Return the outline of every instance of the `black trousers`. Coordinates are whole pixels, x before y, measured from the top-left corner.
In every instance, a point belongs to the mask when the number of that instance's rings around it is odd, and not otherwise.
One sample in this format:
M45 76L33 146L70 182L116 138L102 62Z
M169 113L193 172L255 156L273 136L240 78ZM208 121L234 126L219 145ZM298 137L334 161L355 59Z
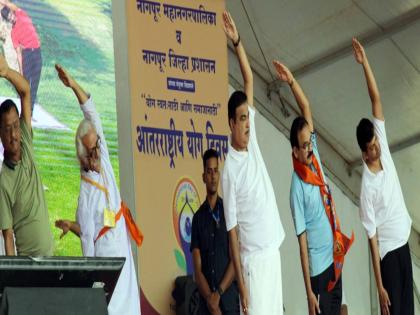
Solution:
M340 275L340 278L331 292L327 291L328 284L330 280L334 280L335 277L333 264L331 264L325 271L315 277L311 277L311 282L312 290L317 298L319 294L319 304L322 315L339 315L341 306L342 296L342 280Z
M240 315L240 303L239 294L236 282L233 282L230 287L229 287L221 298L219 305L221 311L223 315ZM200 308L199 315L210 315L205 299L200 295Z
M22 54L22 61L23 75L28 81L30 85L31 103L31 109L33 114L34 105L37 97L37 93L40 81L42 67L42 63L41 48L36 48L34 49L23 49Z
M240 314L239 305L239 299L238 301L238 305L236 309L225 309L223 305L220 305L220 310L221 308L222 315L238 315ZM203 298L200 303L200 308L199 315L210 315L206 302Z
M384 287L388 294L391 303L390 310L391 314L395 314L414 315L414 302L412 264L411 259L409 246L407 242L405 245L392 251L387 253L380 263L382 280Z

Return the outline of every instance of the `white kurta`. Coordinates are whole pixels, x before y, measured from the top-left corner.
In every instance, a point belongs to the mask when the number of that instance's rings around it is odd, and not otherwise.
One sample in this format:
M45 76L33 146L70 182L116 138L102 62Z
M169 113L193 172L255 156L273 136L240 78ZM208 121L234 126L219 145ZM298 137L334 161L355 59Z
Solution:
M104 225L103 212L108 205L105 193L96 187L82 180L81 180L77 214L77 221L81 228L81 236L82 248L84 256L108 257L125 257L126 261L123 268L116 286L111 300L108 306L108 311L110 315L119 315L123 314L132 315L140 314L140 310L139 293L134 263L132 255L129 233L123 216L122 215L115 228L112 228L95 243L94 241ZM121 200L110 159L108 149L103 132L101 121L91 97L87 102L81 106L85 118L92 122L101 140L100 150L101 160L101 174L90 171L88 172L82 171L82 175L94 181L107 188L109 192L109 206L113 212L118 212L121 204Z
M224 210L226 225L228 231L238 226L239 233L240 253L243 275L249 295L249 304L248 315L264 315L268 314L283 315L283 308L281 266L281 260L279 248L285 237L285 233L280 218L274 190L262 155L258 144L255 125L255 117L256 113L254 108L249 107L250 136L247 151L236 151L229 142L229 148L222 175L222 183Z

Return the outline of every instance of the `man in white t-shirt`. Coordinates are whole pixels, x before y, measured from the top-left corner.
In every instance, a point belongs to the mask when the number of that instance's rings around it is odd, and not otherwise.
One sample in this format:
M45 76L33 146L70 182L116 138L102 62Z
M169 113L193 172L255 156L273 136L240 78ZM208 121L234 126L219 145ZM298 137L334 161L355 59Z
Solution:
M257 142L255 126L255 110L253 106L253 76L246 54L235 25L229 13L225 12L223 16L225 32L235 48L243 75L245 93L241 91L234 92L228 102L228 115L231 132L229 143L229 149L222 176L222 184L226 226L228 231L233 261L241 299L241 313L253 315L258 314L283 314L280 247L285 235L280 219L273 187Z
M353 39L353 50L357 62L362 65L366 79L370 98L372 103L373 121L365 118L361 119L357 128L357 141L362 152L363 162L363 172L360 197L360 215L362 223L368 234L370 248L382 314L402 314L407 315L414 314L413 279L410 252L408 241L412 222L406 207L397 172L392 158L387 139L381 101L375 79L362 45L355 39Z

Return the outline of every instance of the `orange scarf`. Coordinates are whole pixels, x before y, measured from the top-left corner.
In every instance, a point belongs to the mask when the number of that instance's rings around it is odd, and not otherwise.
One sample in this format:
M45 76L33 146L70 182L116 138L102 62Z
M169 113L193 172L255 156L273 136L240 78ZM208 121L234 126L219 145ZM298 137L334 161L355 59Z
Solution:
M141 246L141 245L143 241L143 235L140 230L137 226L133 218L129 209L125 204L126 203L122 202L120 210L118 212L115 217L115 221L118 222L121 217L123 215L129 232L132 239L136 242L137 246ZM112 228L105 226L100 230L96 239L95 238L95 243L101 237Z
M115 217L116 224L120 219L123 215L129 232L132 239L136 242L137 246L141 246L144 237L131 214L130 210L123 201L121 203L121 207ZM109 193L107 188L87 177L82 175L81 178L84 181L92 185L100 190L105 194L109 203ZM112 228L104 226L100 231L94 242L96 243L97 240L108 232Z
M292 155L294 169L302 181L311 185L319 186L322 200L328 218L332 229L334 241L333 250L334 269L335 277L334 281L330 281L328 285L328 292L333 289L341 274L344 262L344 256L348 251L354 240L354 231L350 239L341 232L339 219L336 213L335 206L328 184L325 183L321 169L321 168L314 154L312 156L312 162L315 168L316 173L309 167L299 161Z

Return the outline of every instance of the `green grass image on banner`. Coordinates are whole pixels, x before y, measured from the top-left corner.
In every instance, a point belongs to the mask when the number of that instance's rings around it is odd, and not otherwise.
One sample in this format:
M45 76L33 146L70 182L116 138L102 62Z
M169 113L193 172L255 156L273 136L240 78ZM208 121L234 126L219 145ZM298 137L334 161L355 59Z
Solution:
M57 62L63 65L85 90L91 94L101 117L115 175L119 179L115 86L113 44L111 12L111 0L82 1L78 0L21 0L14 3L25 10L32 19L40 38L43 65L37 100L41 107L70 130L40 129L34 128L34 146L37 164L40 170L43 183L48 189L45 193L50 217L50 227L54 234L55 246L54 256L82 256L80 240L70 232L60 241L61 230L55 228L54 223L59 218L75 220L80 183L80 173L75 151L74 137L77 127L83 116L76 98L71 90L65 87L57 77L54 66ZM3 80L0 89L0 96L17 97L13 88Z

